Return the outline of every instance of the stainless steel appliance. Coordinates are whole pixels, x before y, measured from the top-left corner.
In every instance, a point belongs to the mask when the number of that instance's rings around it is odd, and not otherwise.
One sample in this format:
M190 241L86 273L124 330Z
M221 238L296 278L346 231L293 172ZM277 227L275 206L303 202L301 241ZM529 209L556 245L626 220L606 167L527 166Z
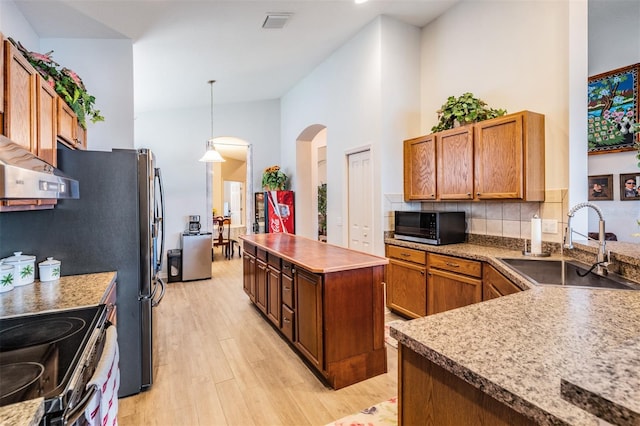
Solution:
M83 409L83 397L86 392L85 386L95 370L101 355L106 329L109 324L106 320L107 312L105 305L4 318L0 319L0 376L2 383L0 387L0 407L38 397L45 397L45 406L44 425L61 425L76 413Z
M419 211L395 211L395 221L394 238L409 241L419 242L427 244L440 245L465 242L465 235L466 225L464 212Z
M114 150L110 152L71 150L59 144L57 155L60 170L78 180L81 188L79 199L60 200L53 210L0 213L0 227L2 234L0 245L0 257L10 256L12 247L20 247L42 260L53 253L65 266L63 271L65 276L106 271L117 271L118 343L120 350L120 365L121 379L119 397L135 394L149 387L153 382L153 309L162 299L165 285L159 275L163 263L164 245L164 208L160 170L155 165L155 158L150 150Z
M198 215L190 215L189 218L188 232L191 234L199 234L201 229L200 216Z
M212 233L205 233L197 234L183 233L182 238L182 281L198 280L211 278L212 246Z

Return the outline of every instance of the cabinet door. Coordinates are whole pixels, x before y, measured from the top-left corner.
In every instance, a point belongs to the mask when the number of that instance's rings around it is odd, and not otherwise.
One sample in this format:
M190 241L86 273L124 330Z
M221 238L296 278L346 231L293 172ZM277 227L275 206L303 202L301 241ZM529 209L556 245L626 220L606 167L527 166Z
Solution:
M8 138L33 153L37 155L36 122L36 78L37 72L13 45L8 41L4 41L6 70L5 81L5 133Z
M282 305L281 296L281 271L269 266L267 268L267 307L266 316L278 327L280 327L280 322Z
M427 295L427 314L430 315L465 306L482 301L482 280L432 268L429 268L428 276Z
M77 149L86 150L87 148L87 131L78 123L77 122L76 133L76 147Z
M466 200L473 199L473 165L474 159L473 154L474 150L473 141L473 126L464 126L439 133L437 139L437 187L438 199L443 200Z
M512 114L503 117L477 123L475 127L475 138L476 150L475 159L476 197L480 199L523 199L523 176L524 166L523 143L523 119L521 114Z
M36 85L37 89L36 96L37 104L36 108L37 122L37 156L55 167L57 164L56 135L57 137L57 102L58 96L55 91L44 78L38 75L36 79Z
M76 142L77 118L71 107L66 104L62 98L58 98L57 113L57 136L62 142L70 147L75 149L77 144Z
M322 318L322 277L296 267L294 282L294 292L296 302L295 319L296 340L294 344L313 365L319 369L323 369Z
M404 141L404 197L406 201L415 200L436 200L436 136L432 134L421 137Z
M255 278L256 291L255 298L255 303L262 312L267 313L267 281L268 279L267 266L265 262L259 259L256 259L256 263L255 270L256 271Z
M244 251L243 256L243 288L245 292L249 297L251 301L255 303L255 296L256 292L255 285L255 257Z
M427 286L426 267L419 265L390 259L387 267L386 290L387 304L388 308L392 310L412 318L424 317L427 313Z
M489 300L498 297L504 296L522 291L522 290L513 283L489 264L485 263L483 267L483 300Z
M282 294L282 303L292 309L294 309L294 295L293 297L294 289L293 279L291 276L284 274L284 264L283 266L283 272L281 276Z

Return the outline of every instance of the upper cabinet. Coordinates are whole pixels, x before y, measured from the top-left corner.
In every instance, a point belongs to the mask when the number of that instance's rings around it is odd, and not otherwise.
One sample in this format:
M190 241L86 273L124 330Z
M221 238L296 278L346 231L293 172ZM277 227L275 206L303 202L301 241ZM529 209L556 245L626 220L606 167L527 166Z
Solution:
M404 146L404 181L405 201L425 200L457 201L474 200L492 200L503 199L529 201L544 201L544 136L544 116L530 111L524 111L405 141ZM428 142L433 145L432 158L425 155L426 148L419 149L419 144ZM422 192L415 188L429 188Z

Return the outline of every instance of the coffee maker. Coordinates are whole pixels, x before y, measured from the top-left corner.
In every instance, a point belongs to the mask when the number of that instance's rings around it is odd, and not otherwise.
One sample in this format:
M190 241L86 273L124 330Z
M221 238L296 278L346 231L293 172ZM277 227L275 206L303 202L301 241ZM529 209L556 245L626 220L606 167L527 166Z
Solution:
M199 234L200 232L201 227L200 220L200 216L198 215L190 215L189 218L189 222L188 233L191 234Z

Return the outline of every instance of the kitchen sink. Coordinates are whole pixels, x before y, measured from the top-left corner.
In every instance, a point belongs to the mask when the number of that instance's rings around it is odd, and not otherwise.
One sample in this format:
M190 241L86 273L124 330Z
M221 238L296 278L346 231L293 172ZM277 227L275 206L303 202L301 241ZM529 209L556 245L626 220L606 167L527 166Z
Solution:
M513 269L533 283L537 285L556 285L576 287L633 290L640 290L640 285L635 284L625 280L617 274L610 273L605 276L601 276L589 271L590 265L583 264L575 261L561 260L517 259L505 258L498 259L509 267Z

